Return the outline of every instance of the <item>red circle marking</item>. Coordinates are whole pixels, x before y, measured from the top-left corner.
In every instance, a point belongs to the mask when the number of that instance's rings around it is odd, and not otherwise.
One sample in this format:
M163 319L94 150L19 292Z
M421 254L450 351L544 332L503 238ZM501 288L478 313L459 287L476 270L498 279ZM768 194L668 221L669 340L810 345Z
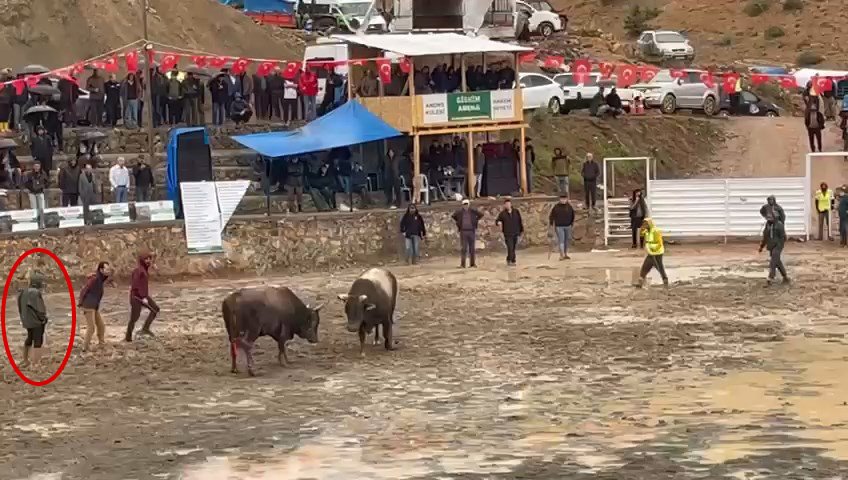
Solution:
M67 364L72 353L77 320L76 305L72 282L68 273L60 258L51 251L44 248L34 248L25 252L16 260L9 273L3 290L2 303L0 307L0 327L2 327L2 336L5 352L11 366L20 379L33 386L40 387L50 384L60 376ZM63 275L67 286L70 299L72 320L70 336L65 354L59 367L47 380L35 381L26 376L20 369L14 360L7 337L6 320L6 308L7 298L14 274L24 259L35 253L39 253L47 255L57 264Z

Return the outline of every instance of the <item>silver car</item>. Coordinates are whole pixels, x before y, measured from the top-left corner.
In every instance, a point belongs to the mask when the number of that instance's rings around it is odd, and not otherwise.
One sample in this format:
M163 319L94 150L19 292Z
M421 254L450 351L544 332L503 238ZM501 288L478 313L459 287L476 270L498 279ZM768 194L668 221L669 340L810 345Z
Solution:
M683 35L678 32L672 31L646 31L642 33L637 41L637 47L639 55L644 59L651 60L683 60L691 62L695 58L695 53L694 49Z
M650 82L633 85L632 89L644 92L644 98L645 106L649 108L659 108L663 113L670 114L679 109L688 109L702 111L707 115L715 115L719 110L719 100L718 79L714 79L714 85L708 88L701 76L706 72L699 70L686 69L681 71L683 75L679 78L672 77L670 70L661 70Z

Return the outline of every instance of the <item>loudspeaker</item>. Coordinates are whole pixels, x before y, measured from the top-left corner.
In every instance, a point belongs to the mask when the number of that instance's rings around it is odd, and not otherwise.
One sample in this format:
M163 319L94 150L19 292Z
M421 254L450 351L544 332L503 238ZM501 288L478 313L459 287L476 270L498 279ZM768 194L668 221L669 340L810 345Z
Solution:
M177 176L178 182L213 181L214 175L210 147L205 141L205 132L202 130L194 132L184 133L177 138Z
M497 144L488 144L484 145L484 153L486 156L486 161L483 182L483 194L489 196L510 195L519 190L519 184L516 169L517 162L510 143L499 143Z

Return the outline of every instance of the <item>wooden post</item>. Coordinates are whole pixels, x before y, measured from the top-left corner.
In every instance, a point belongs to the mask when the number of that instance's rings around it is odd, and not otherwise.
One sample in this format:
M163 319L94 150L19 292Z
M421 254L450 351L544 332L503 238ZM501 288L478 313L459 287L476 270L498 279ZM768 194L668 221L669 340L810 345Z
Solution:
M348 67L347 82L347 93L348 101L352 101L354 99L353 92L353 65L349 63ZM325 88L325 96L326 94L326 86Z
M467 87L466 64L466 59L465 54L461 54L460 57L461 63L460 61L461 75L461 87L463 93L468 91Z
M526 136L525 127L520 128L520 159L519 157L520 165L519 167L520 171L520 186L522 194L527 194L528 192L527 164L526 163Z
M473 143L473 133L468 131L467 136L467 179L466 183L468 191L468 198L476 198L476 186L475 163L474 153L475 151L475 147Z
M413 185L413 200L417 203L420 198L421 189L423 188L422 182L420 178L421 173L420 162L420 137L417 133L413 133L413 177L412 181Z

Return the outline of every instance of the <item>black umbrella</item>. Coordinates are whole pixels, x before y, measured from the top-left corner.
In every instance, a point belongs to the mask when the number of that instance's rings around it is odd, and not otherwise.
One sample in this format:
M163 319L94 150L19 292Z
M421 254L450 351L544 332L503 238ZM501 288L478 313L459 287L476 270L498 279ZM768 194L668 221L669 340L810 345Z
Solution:
M38 84L29 88L29 91L34 94L48 96L59 95L60 93L59 89L50 85L42 84Z
M41 65L36 64L32 64L25 67L18 72L21 74L27 75L34 74L41 74L49 72L51 70Z
M104 139L108 137L106 133L99 131L87 131L79 135L80 139L84 141L95 141Z
M192 73L193 75L204 76L211 76L209 72L205 69L199 67L195 65L189 65L183 70L187 73Z
M0 149L4 149L15 148L18 146L16 142L12 139L8 138L0 138Z
M57 110L47 105L37 105L30 108L25 112L24 117L26 117L34 114L43 113L57 113Z

